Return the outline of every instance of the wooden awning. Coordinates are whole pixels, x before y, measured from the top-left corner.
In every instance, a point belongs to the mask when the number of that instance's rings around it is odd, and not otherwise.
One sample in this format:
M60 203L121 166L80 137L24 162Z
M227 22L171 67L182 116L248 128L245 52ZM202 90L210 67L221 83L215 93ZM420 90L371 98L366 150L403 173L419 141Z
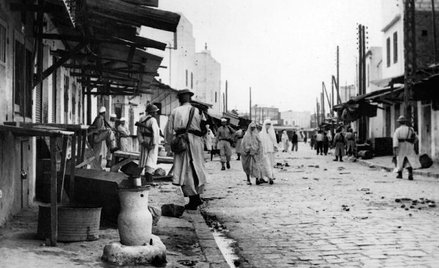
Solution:
M11 4L11 9L18 11L36 12L40 19L36 21L37 25L35 35L40 41L44 39L60 40L65 44L66 50L51 51L57 57L58 61L45 70L39 71L34 82L34 86L38 85L59 67L63 66L71 69L71 73L75 76L81 77L80 82L90 89L86 94L103 95L132 95L148 91L163 58L145 51L149 48L166 50L166 43L161 42L143 37L137 35L141 25L167 31L176 31L180 18L178 14L157 9L158 0L44 0L35 5ZM51 19L58 33L42 33L43 25L42 13L46 13Z

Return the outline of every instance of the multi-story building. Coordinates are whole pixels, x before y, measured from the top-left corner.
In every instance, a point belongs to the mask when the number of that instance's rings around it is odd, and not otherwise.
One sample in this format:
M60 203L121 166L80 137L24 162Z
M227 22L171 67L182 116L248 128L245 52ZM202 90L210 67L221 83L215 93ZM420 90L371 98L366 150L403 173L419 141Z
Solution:
M288 111L281 112L280 116L283 122L284 127L285 126L292 126L302 128L310 128L311 120L311 113L306 111L299 112L297 111L288 110Z
M366 53L366 94L376 91L381 89L382 77L382 47L371 47ZM368 122L366 125L367 127L367 138L372 139L376 137L386 137L385 129L383 127L386 117L385 115L386 111L381 109L377 109L377 115L374 117L367 118Z
M404 72L404 1L400 0L382 0L384 28L383 26L383 56L382 79L393 79L398 78L399 82L403 80ZM431 99L417 100L414 104L414 125L420 135L419 152L428 154L434 158L439 159L439 135L438 131L439 125L439 111L433 109L435 100ZM419 0L414 2L416 6L415 15L417 67L419 69L425 68L434 63L434 43L432 6L430 0ZM403 114L405 107L400 93L398 98L392 95L391 102L383 103L385 121L383 125L386 129L385 136L391 135L397 126L396 122L397 116ZM439 0L434 0L436 8L439 6ZM436 28L439 27L439 21L435 20Z
M206 45L205 50L201 52L195 53L195 87L194 85L195 100L201 101L213 105L211 109L212 114L221 115L222 111L221 90L221 66L219 62L212 56Z
M251 107L251 120L258 123L263 123L264 120L269 119L273 121L274 121L274 125L279 124L281 118L280 115L279 108L273 107L266 107L255 105Z

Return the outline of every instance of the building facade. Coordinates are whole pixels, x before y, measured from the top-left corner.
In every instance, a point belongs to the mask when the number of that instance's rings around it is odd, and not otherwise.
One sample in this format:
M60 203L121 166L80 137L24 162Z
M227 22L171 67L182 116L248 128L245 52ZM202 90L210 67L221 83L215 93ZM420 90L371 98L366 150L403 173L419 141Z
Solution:
M280 116L282 120L284 126L291 126L301 128L310 128L311 126L311 113L306 111L299 112L297 111L288 110L288 111L281 112Z
M279 124L281 120L280 111L279 113L279 108L273 107L266 107L255 105L251 107L251 120L258 123L263 123L265 119L269 119L273 121L275 125Z
M392 1L382 0L383 14L383 19L384 25L382 30L383 34L383 56L382 79L389 79L404 76L404 2L401 0L394 0ZM438 161L439 157L439 112L434 104L435 100L413 100L414 116L413 121L415 129L417 130L420 138L419 145L419 154L426 153ZM416 37L417 69L422 69L434 64L434 44L432 8L431 1L427 0L415 1L416 9L415 13ZM384 105L385 117L385 136L391 135L397 126L396 119L399 115L403 114L405 108L402 99ZM436 9L439 5L439 0L434 0ZM436 19L436 28L439 27L439 23Z
M204 51L195 54L195 87L194 91L195 95L194 97L196 100L204 102L213 105L211 111L215 115L222 115L221 86L221 66L219 62L212 56L210 51L208 50L206 46Z

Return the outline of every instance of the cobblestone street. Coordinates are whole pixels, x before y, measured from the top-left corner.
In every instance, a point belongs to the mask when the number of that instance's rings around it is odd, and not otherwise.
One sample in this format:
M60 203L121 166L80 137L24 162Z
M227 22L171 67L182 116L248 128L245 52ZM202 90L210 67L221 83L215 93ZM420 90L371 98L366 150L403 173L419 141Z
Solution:
M395 179L395 174L347 161L341 163L332 161L332 156L318 156L301 142L298 153L278 153L276 162L287 163L291 166L276 170L276 179L274 185L263 184L247 186L240 161L233 160L231 170L221 171L218 158L206 164L209 174L209 184L204 196L207 201L204 209L207 214L215 215L228 229L228 235L237 242L239 254L242 259L240 267L434 267L439 267L439 210L431 200L438 202L439 192L439 183L437 179L417 176L414 181L402 180Z

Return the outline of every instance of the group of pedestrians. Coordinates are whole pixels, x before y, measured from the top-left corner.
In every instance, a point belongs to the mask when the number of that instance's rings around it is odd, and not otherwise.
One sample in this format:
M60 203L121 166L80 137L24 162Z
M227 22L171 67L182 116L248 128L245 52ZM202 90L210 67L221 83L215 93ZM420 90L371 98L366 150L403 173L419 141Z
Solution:
M292 152L295 151L297 152L298 148L298 136L296 132L297 131L289 131L283 130L281 136L282 152L289 152L289 148L291 143L291 150Z
M344 127L340 126L336 129L333 139L330 131L326 131L321 129L317 131L317 133L311 137L311 148L315 148L317 155L327 155L330 148L334 148L334 153L335 157L334 161L338 161L343 162L343 158L345 155L352 156L356 156L356 136L351 127L347 127L346 133L343 132Z
M265 120L263 125L257 125L254 123L250 124L242 140L240 149L241 151L241 160L243 169L247 177L247 184L252 186L251 177L255 178L255 182L257 185L265 183L273 184L275 179L274 174L274 153L278 150L276 137L274 129L270 120ZM264 180L266 177L268 181Z

